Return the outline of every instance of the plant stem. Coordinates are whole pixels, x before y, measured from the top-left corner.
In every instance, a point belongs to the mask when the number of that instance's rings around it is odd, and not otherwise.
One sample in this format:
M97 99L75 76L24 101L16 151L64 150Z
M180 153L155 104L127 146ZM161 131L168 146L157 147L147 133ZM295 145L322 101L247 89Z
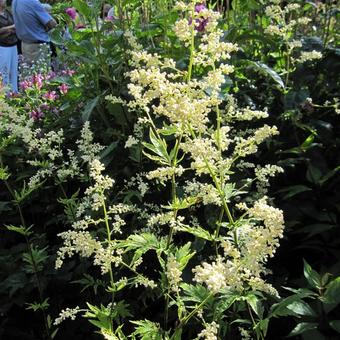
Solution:
M177 328L178 329L182 327L198 312L206 303L213 295L213 293L210 293L199 305L195 307L193 311L192 311L185 317L181 320ZM173 339L173 335L172 337L169 339Z
M107 235L108 247L112 246L111 245L111 233L109 223L109 217L107 213L106 203L104 197L102 200L102 204L104 216L105 223ZM109 272L110 278L110 282L112 288L114 284L113 272L112 269L112 264L110 264Z

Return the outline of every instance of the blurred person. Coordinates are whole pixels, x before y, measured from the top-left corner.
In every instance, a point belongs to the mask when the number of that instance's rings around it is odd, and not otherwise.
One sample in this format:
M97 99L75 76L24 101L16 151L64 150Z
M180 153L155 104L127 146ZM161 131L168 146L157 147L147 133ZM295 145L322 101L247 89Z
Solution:
M2 81L3 85L8 85L14 93L18 91L18 60L17 41L17 37L15 31L14 21L12 15L6 6L6 0L0 0L0 74Z
M43 7L39 0L13 0L12 5L12 9L15 27L16 27L16 33L18 37L22 42L22 51L24 62L30 66L37 64L39 60L46 64L48 68L50 64L49 57L50 59L50 38L48 32L58 24L56 22L52 17Z
M58 69L57 50L56 45L51 41L50 40L49 47L50 45L51 57L51 62L52 70L55 71ZM52 10L52 6L50 4L46 3L42 3L42 6L47 13L51 15Z
M103 20L107 20L108 14L112 7L110 4L103 4L102 8L101 19Z

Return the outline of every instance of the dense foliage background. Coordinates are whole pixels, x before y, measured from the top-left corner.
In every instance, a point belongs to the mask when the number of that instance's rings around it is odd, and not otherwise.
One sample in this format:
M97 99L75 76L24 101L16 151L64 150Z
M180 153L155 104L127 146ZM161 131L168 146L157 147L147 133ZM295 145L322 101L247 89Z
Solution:
M178 69L186 70L189 64L188 49L182 46L172 28L182 14L173 9L174 1L115 1L115 20L99 21L98 16L103 2L93 1L91 6L84 1L76 0L72 2L54 2L53 13L59 24L51 39L58 48L60 71L47 77L35 78L22 85L20 95L9 95L2 89L0 124L0 338L5 340L26 339L101 339L105 323L113 322L103 309L111 301L107 280L88 258L70 257L59 270L55 269L57 254L64 241L57 234L67 231L75 220L77 208L89 185L93 185L86 160L95 143L103 145L94 149L115 184L108 194L113 202L140 205L144 200L137 174L154 170L153 161L146 156L145 150L151 151L148 127L139 133L150 146L139 142L126 147L141 114L122 102L133 102L133 96L128 88L132 66L126 32L131 30L145 51L176 60ZM226 76L220 94L223 105L230 105L230 94L241 107L261 110L268 109L267 124L277 126L280 134L266 141L247 160L259 165L276 164L285 170L270 180L269 196L272 204L283 211L285 223L284 236L275 255L269 262L270 273L266 278L280 294L280 298L257 296L254 304L244 299L223 307L219 339L241 339L238 327L255 328L253 338L284 339L289 333L292 339L338 339L340 335L340 246L339 223L340 201L340 126L339 79L340 63L339 34L339 12L337 1L280 1L229 0L223 1L209 1L206 6L222 12L219 26L223 31L223 42L238 44L238 51L231 54L229 62L234 68L234 72ZM164 302L161 294L140 285L129 290L116 290L115 295L126 302L116 305L115 323L122 326L125 335L138 339L166 339L153 326L163 324ZM69 307L91 308L85 302L102 309L86 317L56 325L52 324L62 309ZM149 203L166 205L169 200L170 186L157 182L149 184ZM161 270L155 252L145 252L140 272L157 281ZM211 232L220 212L215 205L205 205L197 209L200 220ZM213 252L199 236L179 236L174 242L183 245L190 241L197 252L204 250L209 257ZM127 213L124 235L139 234L140 222L135 215ZM176 339L194 339L201 330L200 324L193 321ZM178 326L175 307L170 306L164 331L170 331ZM204 288L187 294L187 300L195 306L205 295ZM67 149L74 150L80 174L68 177L63 175L72 168L73 156L67 153ZM33 146L23 137L33 128L40 129ZM71 7L76 8L79 16L75 22L64 11ZM287 12L281 17L268 10L269 6L278 6ZM248 122L239 121L234 126L241 131L249 127ZM170 129L164 139L173 146L175 138ZM264 318L272 312L267 331L261 322ZM249 202L257 189L254 183L249 188ZM153 320L155 324L132 324L139 320ZM205 70L197 68L192 73L202 78ZM51 133L63 129L63 138L58 139ZM57 154L52 161L47 149L53 147ZM81 129L89 121L92 134ZM71 39L65 40L65 26L70 30ZM119 269L121 277L128 274L129 269ZM11 112L19 113L20 119L11 118ZM191 275L187 269L182 276L189 280ZM118 332L115 336L107 339L124 339ZM109 95L119 97L122 101L110 100ZM293 9L287 9L292 3L301 5ZM234 183L244 184L241 179L233 178ZM32 186L32 176L40 175ZM155 124L160 125L163 121L155 119Z

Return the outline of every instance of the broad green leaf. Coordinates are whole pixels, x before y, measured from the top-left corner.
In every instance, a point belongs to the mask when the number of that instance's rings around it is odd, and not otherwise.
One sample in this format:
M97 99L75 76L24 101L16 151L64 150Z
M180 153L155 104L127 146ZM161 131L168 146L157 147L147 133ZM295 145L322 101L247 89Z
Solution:
M289 186L285 188L278 191L280 193L286 193L283 197L284 200L291 198L303 192L309 191L313 190L312 189L304 185L296 185L292 186Z
M326 290L324 294L324 302L330 304L339 304L340 302L340 277L338 277L333 280L327 285Z
M272 69L267 65L261 62L248 61L249 64L256 70L261 73L269 76L278 84L281 89L284 89L285 87L284 83L280 76Z
M92 12L91 9L87 3L81 0L73 0L72 4L77 10L80 13L86 17L90 17Z
M304 322L297 324L297 326L289 333L288 337L290 337L298 335L311 330L317 329L318 325L318 323L311 323Z
M264 310L263 306L261 302L257 296L253 294L248 294L245 298L245 299L249 304L251 308L256 314L260 319L262 319Z
M295 301L286 307L293 312L298 315L305 316L316 316L316 314L312 308L305 302L301 300L302 301Z
M314 184L318 184L318 183L322 177L322 173L320 169L317 167L311 164L309 164L307 171L306 177L308 181Z
M320 289L322 286L321 280L321 276L314 270L312 268L304 259L304 275L311 287L318 289Z
M99 101L100 97L101 96L98 96L88 101L85 107L82 112L82 121L84 122L88 121L93 111L97 105Z
M291 311L288 307L290 305L294 302L299 301L301 301L301 296L297 294L288 297L275 304L271 306L269 316L272 317L279 317L284 316L295 315L295 313Z
M340 320L333 320L329 322L329 324L336 332L340 333Z

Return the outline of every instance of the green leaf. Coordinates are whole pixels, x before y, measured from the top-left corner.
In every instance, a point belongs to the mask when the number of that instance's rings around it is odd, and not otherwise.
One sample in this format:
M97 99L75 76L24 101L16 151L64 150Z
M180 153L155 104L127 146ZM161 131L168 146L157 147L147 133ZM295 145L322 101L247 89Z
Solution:
M317 272L313 270L311 266L304 260L304 275L311 287L318 289L322 288L321 277Z
M256 70L261 73L269 76L278 84L280 88L284 89L285 87L284 83L280 76L272 69L267 65L261 62L248 61L247 63L248 63Z
M113 160L114 156L114 151L117 147L118 145L118 141L114 141L102 151L100 155L100 159L104 164L106 166Z
M180 266L180 269L182 272L187 265L189 261L195 254L195 252L191 252L191 242L189 242L182 246L182 247L177 249L175 255L176 259Z
M204 239L209 241L213 241L214 239L214 238L208 231L203 228L199 226L196 226L192 227L182 224L181 224L175 228L177 228L177 230L189 233L199 238Z
M25 308L28 310L33 310L35 312L39 310L43 310L41 311L47 310L50 305L48 301L50 299L48 298L47 298L41 303L36 302L32 303L27 303L28 307Z
M139 327L136 327L134 332L133 335L137 335L139 336L141 340L163 340L162 333L159 327L159 325L151 321L147 320L142 320L138 321L131 321L131 324L132 323L138 326Z
M8 171L8 167L1 167L0 170L0 180L2 180L6 181L10 176L9 172Z
M322 185L338 173L339 170L340 172L340 166L338 166L332 170L325 175L323 176L322 177L319 182Z
M257 296L253 294L249 294L245 296L245 300L247 301L251 308L256 314L258 317L262 319L264 310L264 308L261 302Z
M318 184L318 183L322 177L322 173L320 169L311 164L309 164L307 171L306 177L308 181L314 184Z
M339 304L340 302L340 277L338 277L333 280L327 285L326 290L324 294L324 302L328 304Z
M301 301L301 299L305 296L302 294L303 295L297 294L290 296L271 306L269 316L272 317L277 317L295 315L295 313L288 308L288 306L297 301Z
M27 227L29 228L25 227L22 226L18 227L11 225L10 226L6 226L6 228L10 231L12 231L20 234L24 236L29 236L32 232L30 231L32 227L33 226Z
M93 111L97 105L99 101L100 97L101 96L98 96L88 101L82 112L81 117L82 115L82 121L84 122L88 121Z
M295 301L286 307L293 312L298 315L305 316L316 316L316 314L312 308L305 302L301 300L302 301Z
M89 7L87 3L82 0L73 0L72 5L76 8L78 12L86 17L90 17L92 12L90 7Z
M318 323L311 323L304 322L297 324L297 326L289 333L288 337L290 337L298 335L311 330L317 329L318 325Z
M200 303L208 297L210 293L208 289L205 287L201 285L194 285L183 283L179 286L183 289L185 296L183 297L183 301L188 301Z
M333 320L329 322L329 324L336 332L340 333L340 320Z
M152 144L143 142L144 147L151 151L155 154L157 155L155 159L151 158L152 156L148 154L143 152L148 157L152 159L157 161L157 159L160 163L165 164L171 166L171 160L169 155L167 151L167 144L165 140L160 138L157 138L155 134L152 129L150 129L149 133L149 137ZM158 157L160 157L160 160L158 160Z
M260 337L261 339L261 335L263 335L265 336L267 332L269 323L269 319L267 318L262 320L261 320L256 324L254 328L259 339Z
M312 189L304 185L296 185L292 186L289 186L285 188L278 191L280 193L287 193L283 196L283 200L285 200L289 198L291 198L303 192L309 191L313 190Z
M141 234L136 234L129 236L124 245L128 249L126 250L131 250L138 249L139 251L146 252L152 249L156 250L160 248L161 247L161 243L154 234L150 233L143 233Z

